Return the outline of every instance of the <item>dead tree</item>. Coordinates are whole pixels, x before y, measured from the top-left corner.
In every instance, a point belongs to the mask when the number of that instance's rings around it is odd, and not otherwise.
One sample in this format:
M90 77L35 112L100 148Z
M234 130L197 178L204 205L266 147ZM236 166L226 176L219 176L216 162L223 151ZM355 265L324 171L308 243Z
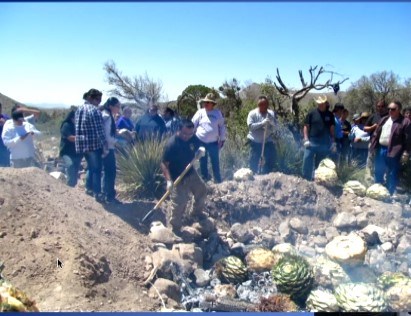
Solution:
M313 67L311 66L309 70L310 76L309 82L306 82L304 78L301 70L299 70L299 75L302 86L302 88L298 90L294 91L290 90L284 83L281 78L278 68L276 77L278 84L274 83L275 86L279 93L291 99L291 109L294 116L294 125L297 126L299 125L300 116L299 105L299 101L303 99L307 95L309 91L314 90L322 90L329 87L333 88L334 92L337 94L339 89L339 85L349 79L347 78L343 79L342 81L332 82L333 78L333 72L327 71L322 67L317 71L318 66ZM320 76L325 73L331 73L331 78L322 84L317 83Z

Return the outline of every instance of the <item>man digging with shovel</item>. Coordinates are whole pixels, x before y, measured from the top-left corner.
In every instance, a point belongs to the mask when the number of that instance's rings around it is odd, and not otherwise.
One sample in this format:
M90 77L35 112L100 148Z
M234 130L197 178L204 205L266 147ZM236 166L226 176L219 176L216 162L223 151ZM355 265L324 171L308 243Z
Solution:
M200 146L200 142L194 134L194 124L189 120L184 119L180 123L178 132L173 136L169 140L165 147L161 168L167 183L167 192L165 195L166 198L171 191L172 209L170 223L175 234L181 236L185 209L190 197L190 191L194 196L194 201L193 208L190 215L190 221L195 222L200 222L208 219L203 210L205 205L206 191L206 186L197 173L193 166L194 162L201 158L205 153L205 149ZM159 202L154 209L156 209L165 198L163 197ZM147 219L149 214L147 214L143 220Z

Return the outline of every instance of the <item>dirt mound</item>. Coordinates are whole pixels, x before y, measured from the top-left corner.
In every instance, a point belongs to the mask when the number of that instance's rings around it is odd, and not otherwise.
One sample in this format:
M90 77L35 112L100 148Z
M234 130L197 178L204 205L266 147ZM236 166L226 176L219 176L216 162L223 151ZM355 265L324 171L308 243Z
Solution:
M140 210L132 205L118 207L117 211L109 212L79 189L73 189L56 180L41 170L33 168L22 169L0 168L0 260L5 262L4 276L34 299L42 311L54 311L63 310L76 311L91 310L102 311L152 310L156 307L139 283L144 279L144 256L152 251L149 248L151 242L134 227L131 218L138 213L144 214L151 205L140 205ZM62 268L57 268L57 258L64 264Z

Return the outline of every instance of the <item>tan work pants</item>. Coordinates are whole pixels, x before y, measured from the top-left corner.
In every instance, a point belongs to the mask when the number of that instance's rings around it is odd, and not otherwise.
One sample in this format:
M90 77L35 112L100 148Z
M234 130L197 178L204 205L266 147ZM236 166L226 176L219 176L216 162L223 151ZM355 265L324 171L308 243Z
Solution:
M174 231L179 231L182 226L182 222L186 206L190 198L190 193L192 193L195 199L192 212L190 215L193 216L199 215L203 212L205 203L206 194L206 186L195 170L192 171L184 177L184 178L174 189L171 196L171 200L173 204L172 213L171 217L170 222Z

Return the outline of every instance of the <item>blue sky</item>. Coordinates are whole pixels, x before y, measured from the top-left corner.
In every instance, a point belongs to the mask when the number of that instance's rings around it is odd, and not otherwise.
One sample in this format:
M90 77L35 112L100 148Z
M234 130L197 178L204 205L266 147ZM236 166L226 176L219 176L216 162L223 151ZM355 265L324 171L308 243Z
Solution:
M341 88L345 89L363 75L369 75L377 71L392 70L402 78L411 77L411 3L265 3L205 3L112 3L0 3L0 92L22 102L31 103L79 104L83 93L93 87L106 92L111 88L105 81L103 66L106 61L113 60L124 73L131 76L147 73L151 77L162 81L166 99L173 100L190 84L202 84L216 88L225 80L235 77L243 84L248 81L261 82L268 76L275 78L275 69L279 68L285 82L291 86L299 87L298 69L308 72L309 65L320 65L350 78Z

